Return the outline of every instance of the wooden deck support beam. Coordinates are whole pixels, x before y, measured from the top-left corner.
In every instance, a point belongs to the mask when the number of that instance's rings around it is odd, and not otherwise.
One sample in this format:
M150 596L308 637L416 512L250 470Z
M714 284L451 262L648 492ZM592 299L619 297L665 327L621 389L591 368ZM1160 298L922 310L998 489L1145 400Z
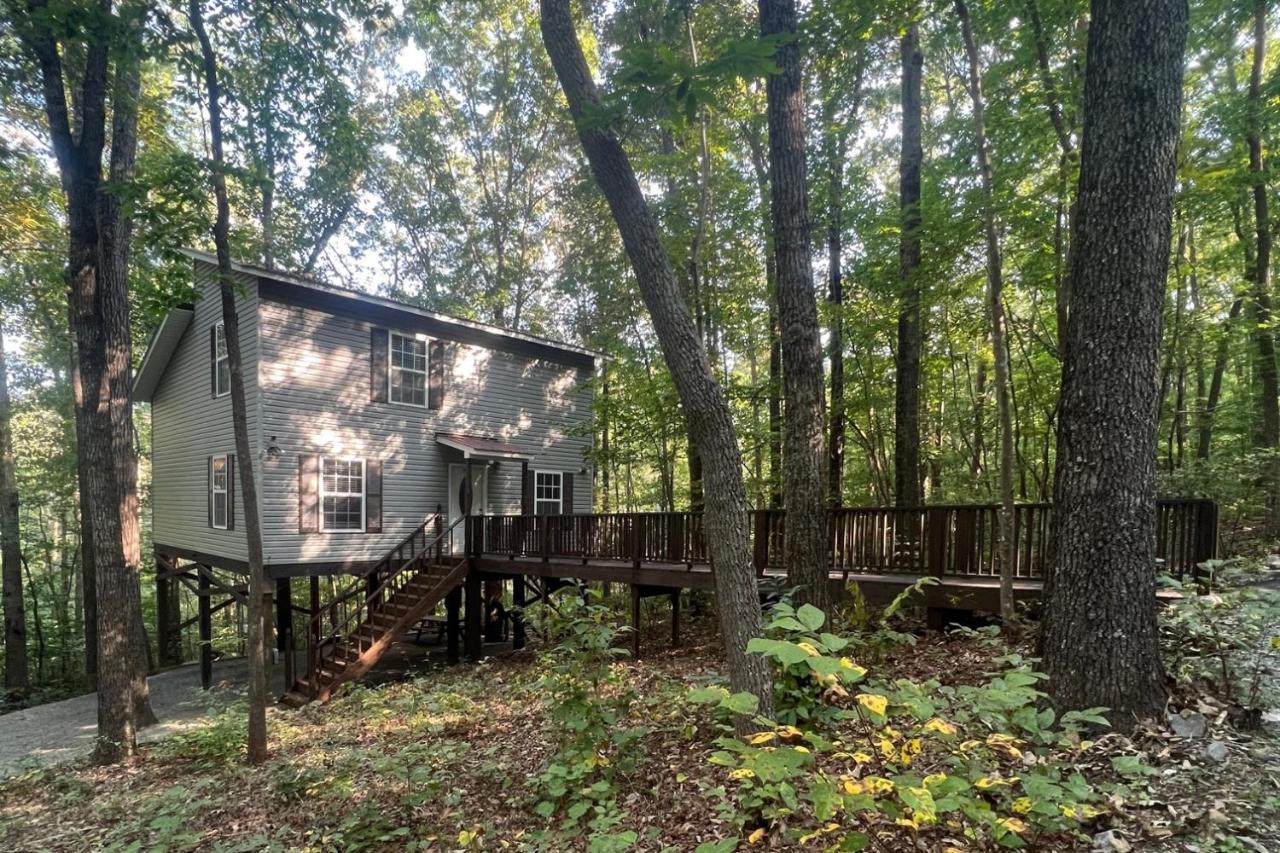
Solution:
M639 659L641 650L641 621L642 613L641 604L642 600L641 589L638 585L630 584L631 596L632 626L632 654L634 659Z
M517 575L512 580L512 600L513 604L512 617L512 647L514 651L524 648L526 644L526 633L524 617L524 609L526 605L526 595L525 576Z
M460 660L460 613L462 602L462 592L461 588L455 588L447 594L445 601L446 605L446 657L449 664L457 664Z
M483 630L484 613L481 574L473 569L466 576L464 595L465 600L464 629L464 654L468 660L477 661L481 658L483 649Z
M200 647L200 673L202 690L210 689L212 682L212 608L209 587L210 581L208 567L198 565L198 585L200 592L198 599L198 616Z
M282 661L285 685L292 685L295 680L293 610L290 578L281 578L276 580L276 645L278 654Z
M174 666L182 663L181 632L181 604L179 583L173 576L176 561L157 552L155 556L156 572L156 624L158 659L160 666Z
M681 594L681 591L677 589L671 593L671 643L673 647L679 647L680 643Z

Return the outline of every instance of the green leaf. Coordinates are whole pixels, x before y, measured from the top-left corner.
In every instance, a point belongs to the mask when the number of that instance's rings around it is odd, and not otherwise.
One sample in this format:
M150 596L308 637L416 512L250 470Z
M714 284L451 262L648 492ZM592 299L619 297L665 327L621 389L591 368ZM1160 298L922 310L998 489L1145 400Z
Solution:
M705 842L699 845L695 849L695 853L733 853L737 848L739 843L739 839L735 837L731 837L712 842Z
M841 796L834 783L825 779L821 779L815 783L808 796L814 806L814 813L818 820L827 821L835 814L841 802Z
M687 694L687 699L696 704L707 704L720 702L728 696L728 692L725 688L718 686L695 688L690 690Z
M723 697L719 706L727 709L736 714L747 715L754 714L759 706L759 700L757 696L747 692L740 692Z
M819 609L810 604L804 604L796 612L797 619L811 632L817 632L822 626L826 619L825 614Z

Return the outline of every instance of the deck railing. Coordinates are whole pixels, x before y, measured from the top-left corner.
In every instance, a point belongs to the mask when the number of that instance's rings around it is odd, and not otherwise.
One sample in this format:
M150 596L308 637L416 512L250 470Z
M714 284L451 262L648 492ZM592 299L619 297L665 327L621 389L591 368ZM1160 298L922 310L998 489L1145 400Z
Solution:
M873 573L899 573L944 576L993 576L998 574L995 557L999 507L994 504L938 505L907 509L887 507L842 508L828 511L828 538L832 570L844 576ZM469 538L473 552L528 558L684 565L689 569L709 562L700 512L643 512L633 513L474 516L470 521ZM1179 577L1194 574L1199 564L1217 555L1217 507L1213 501L1196 499L1161 499L1157 506L1156 550L1164 571ZM1048 552L1051 511L1050 504L1023 504L1016 507L1014 525L1016 579L1043 578ZM785 510L754 510L748 513L756 572L784 569Z

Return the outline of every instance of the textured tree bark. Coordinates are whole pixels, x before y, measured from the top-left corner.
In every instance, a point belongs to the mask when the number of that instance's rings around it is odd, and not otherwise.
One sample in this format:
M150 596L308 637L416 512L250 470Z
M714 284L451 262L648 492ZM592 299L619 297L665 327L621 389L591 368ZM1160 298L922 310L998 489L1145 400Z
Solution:
M264 571L263 550L255 472L256 456L249 440L246 402L229 240L230 211L226 186L221 119L221 99L216 57L204 23L200 0L189 0L188 15L200 45L207 98L211 148L213 157L213 183L217 212L213 230L219 269L219 287L230 375L232 411L236 453L236 467L243 503L249 574L247 658L249 663L247 760L251 764L263 763L268 753L266 718L268 667L267 653L273 594Z
M1000 497L998 553L1000 576L1000 603L1002 619L1008 625L1015 617L1013 581L1015 565L1014 538L1014 473L1015 467L1013 421L1010 398L1010 370L1003 296L1002 262L994 193L994 178L985 124L985 105L981 82L981 68L966 0L955 0L955 8L960 21L968 63L968 85L973 111L973 121L984 201L984 219L987 262L987 298L992 337L997 411L1000 428Z
M822 351L812 273L805 145L804 98L799 41L792 36L779 43L773 58L780 72L767 77L771 206L777 274L778 313L781 330L783 381L786 415L783 426L783 499L787 512L787 529L784 541L784 558L790 582L799 588L799 598L827 611L832 603L829 580L823 471L825 431ZM797 14L794 0L759 0L761 36L791 36L797 31Z
M1257 447L1280 453L1280 377L1277 372L1276 349L1272 324L1270 259L1272 246L1266 173L1262 137L1263 81L1266 47L1266 0L1254 0L1254 39L1248 102L1248 145L1254 207L1256 246L1249 303L1259 382L1259 406L1262 417L1260 429L1254 441ZM1265 531L1267 538L1280 538L1280 456L1267 465L1267 516Z
M591 170L612 212L663 350L664 356L685 409L691 438L698 446L703 461L706 492L704 525L715 577L717 599L732 689L758 695L762 714L772 716L772 696L769 670L762 657L745 653L748 640L761 633L761 618L747 530L747 505L740 453L726 397L715 380L702 340L678 291L673 271L661 243L656 222L640 188L628 158L613 132L597 125L591 115L598 110L599 97L577 35L567 0L540 0L542 38L564 92Z
M131 412L130 332L126 272L130 227L114 195L103 192L102 159L106 146L107 88L111 86L110 59L116 61L109 178L113 183L131 178L136 140L139 47L136 28L99 26L87 30L73 117L69 108L61 55L42 2L31 2L18 27L24 46L39 66L45 114L67 204L68 242L68 315L72 352L73 395L77 403L78 472L80 479L84 565L92 575L93 595L85 588L86 613L95 608L93 637L98 705L98 734L93 757L100 763L112 763L137 754L137 728L154 720L147 698L145 640L140 604L136 468ZM111 14L109 2L102 13Z
M19 520L19 497L14 471L11 424L11 410L4 342L3 319L0 317L0 559L2 580L5 651L5 689L15 693L25 693L30 687L28 667L27 640L23 585L23 572Z
M1061 708L1108 706L1114 724L1126 727L1163 709L1163 674L1157 635L1155 537L1157 376L1168 263L1188 10L1185 0L1094 0L1089 31L1076 243L1072 273L1072 302L1062 386L1049 574L1045 585L1041 651L1052 697Z
M923 55L920 48L918 26L912 23L900 43L902 71L901 95L902 109L902 132L900 170L900 206L901 228L899 255L900 292L896 359L894 456L895 500L899 507L916 507L922 504L919 455L920 443L920 366L923 344L921 313L922 291L917 272L921 262L921 173L923 157L921 100Z

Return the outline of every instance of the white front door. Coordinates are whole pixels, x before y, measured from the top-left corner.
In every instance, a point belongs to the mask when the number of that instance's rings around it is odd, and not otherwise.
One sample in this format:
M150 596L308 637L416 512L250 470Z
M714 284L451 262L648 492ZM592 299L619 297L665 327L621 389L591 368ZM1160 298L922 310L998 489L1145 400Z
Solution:
M449 465L449 501L448 505L449 521L451 525L465 513L465 488L468 465L455 463ZM471 502L470 515L488 514L487 485L488 464L474 462L471 466L470 489ZM451 550L455 553L461 553L465 548L465 524L459 524L451 533Z

